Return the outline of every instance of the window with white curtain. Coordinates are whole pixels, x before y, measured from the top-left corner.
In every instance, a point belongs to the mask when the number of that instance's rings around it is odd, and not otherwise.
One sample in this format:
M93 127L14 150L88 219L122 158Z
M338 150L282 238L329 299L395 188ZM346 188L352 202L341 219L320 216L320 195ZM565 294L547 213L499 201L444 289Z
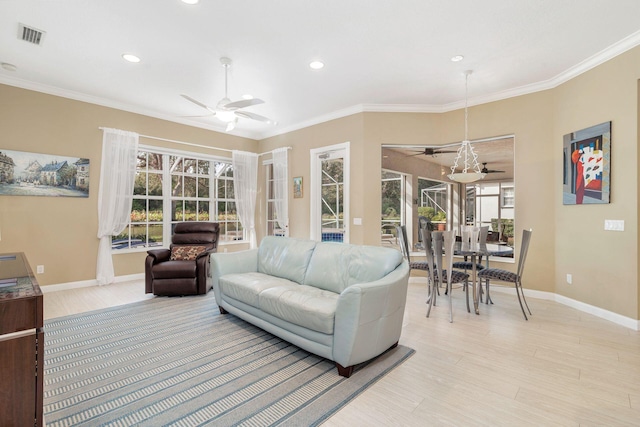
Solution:
M220 223L220 243L245 240L245 234L236 212L233 185L233 168L230 160L217 158L201 154L182 151L161 149L140 146L138 153L133 202L129 224L122 233L112 238L112 250L121 251L133 250L143 251L150 247L168 246L175 223L186 221L212 221Z
M265 163L266 198L266 222L267 226L266 231L266 235L279 236L284 236L286 235L285 231L279 227L276 215L276 210L275 203L276 205L275 186L274 188L275 183L273 163Z

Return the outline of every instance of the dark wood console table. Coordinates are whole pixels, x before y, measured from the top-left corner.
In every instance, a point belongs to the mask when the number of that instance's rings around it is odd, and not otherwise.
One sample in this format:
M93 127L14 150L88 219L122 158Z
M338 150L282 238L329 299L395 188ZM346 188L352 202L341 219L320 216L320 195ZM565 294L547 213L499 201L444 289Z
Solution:
M42 293L24 254L20 253L0 254L0 424L11 426L43 426L43 379L44 357L43 298Z

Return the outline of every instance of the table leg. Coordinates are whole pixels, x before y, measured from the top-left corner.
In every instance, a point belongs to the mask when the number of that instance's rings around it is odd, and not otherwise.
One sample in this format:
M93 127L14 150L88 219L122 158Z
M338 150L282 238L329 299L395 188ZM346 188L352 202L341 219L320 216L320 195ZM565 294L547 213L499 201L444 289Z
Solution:
M475 254L471 255L472 271L472 282L473 300L475 313L479 315L479 288L476 284L477 279L476 256Z

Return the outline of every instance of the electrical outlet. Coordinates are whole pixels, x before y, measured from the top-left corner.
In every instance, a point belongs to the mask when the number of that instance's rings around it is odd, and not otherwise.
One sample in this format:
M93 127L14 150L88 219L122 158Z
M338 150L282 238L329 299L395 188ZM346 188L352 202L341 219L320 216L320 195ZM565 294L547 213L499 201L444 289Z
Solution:
M572 274L567 274L566 276L566 280L568 284L572 284Z
M227 253L228 252L228 248L224 247L223 250L224 253Z
M44 265L38 265L37 268L37 274L44 274Z

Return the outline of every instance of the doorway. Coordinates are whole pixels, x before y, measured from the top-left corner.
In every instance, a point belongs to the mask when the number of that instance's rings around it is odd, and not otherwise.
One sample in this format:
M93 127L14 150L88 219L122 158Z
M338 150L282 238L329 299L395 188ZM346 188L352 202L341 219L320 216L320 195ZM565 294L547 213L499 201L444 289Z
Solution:
M310 224L310 239L320 241L349 242L349 142L310 150L311 163L310 204L311 211Z

